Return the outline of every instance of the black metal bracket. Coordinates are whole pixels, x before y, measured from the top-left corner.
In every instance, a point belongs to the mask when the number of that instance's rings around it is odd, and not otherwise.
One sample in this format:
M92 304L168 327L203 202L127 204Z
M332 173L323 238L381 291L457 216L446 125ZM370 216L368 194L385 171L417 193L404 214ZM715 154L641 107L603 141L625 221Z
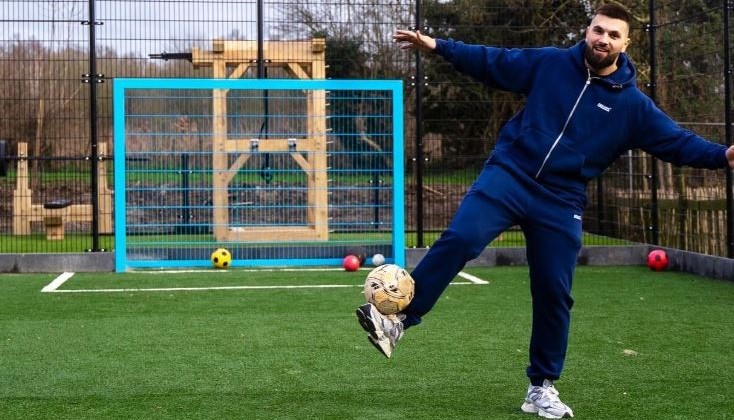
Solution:
M92 81L96 83L104 83L105 75L100 73L101 74L90 75L92 74L86 73L81 75L81 82L84 83L91 83Z
M413 86L412 87L416 86L416 78L415 76L411 76L409 86ZM424 86L428 86L429 85L428 78L427 76L423 76L423 81L422 85Z
M192 53L168 53L165 52L157 54L150 54L148 55L150 59L161 59L166 61L170 59L173 60L185 60L192 61Z

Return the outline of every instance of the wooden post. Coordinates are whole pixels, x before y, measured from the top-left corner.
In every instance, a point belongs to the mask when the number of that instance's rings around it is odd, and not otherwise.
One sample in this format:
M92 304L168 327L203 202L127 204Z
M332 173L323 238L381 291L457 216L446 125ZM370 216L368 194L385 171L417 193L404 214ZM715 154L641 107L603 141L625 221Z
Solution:
M313 175L309 191L310 203L314 209L313 224L316 231L316 238L324 240L328 239L328 188L326 142L326 91L309 91L309 132L313 139L313 149L309 154L312 165ZM325 79L325 66L323 61L314 61L311 66L313 79Z
M251 149L248 139L227 138L227 89L216 89L213 93L212 105L213 125L212 131L213 173L213 232L217 241L261 241L289 239L296 240L328 240L328 189L326 151L326 100L324 91L310 91L307 95L308 126L308 139L298 139L299 146L294 151L289 139L278 139L268 138L260 143L257 151ZM308 200L307 226L285 227L276 225L256 228L243 228L229 227L229 198L228 187L235 174L255 152L289 152L307 176L308 184L307 202ZM282 67L298 78L325 79L325 39L316 39L309 41L266 41L263 47L268 59L267 66ZM212 67L214 78L238 78L243 76L257 55L257 43L253 41L236 41L214 40L212 50L207 52L195 48L192 52L192 64L196 67ZM230 167L228 156L229 152L239 154ZM235 69L227 76L228 66Z
M213 209L214 235L217 241L227 241L229 221L228 172L227 135L226 106L227 90L221 89L214 89L212 100L212 113L213 119L212 134L213 195L212 199ZM222 60L214 60L212 64L214 78L226 78L226 62Z
M13 193L13 235L27 235L31 234L31 221L30 217L31 213L32 191L29 187L29 180L28 159L23 159L28 157L27 142L18 142L18 156L16 176L16 188Z
M48 216L44 217L44 223L46 234L47 240L64 240L64 223L63 216L57 215L59 216Z
M101 160L97 168L98 188L99 219L99 233L104 234L112 234L113 230L112 215L113 217L112 191L109 187L107 180L107 160ZM107 143L102 142L98 144L99 155L105 157L107 156Z

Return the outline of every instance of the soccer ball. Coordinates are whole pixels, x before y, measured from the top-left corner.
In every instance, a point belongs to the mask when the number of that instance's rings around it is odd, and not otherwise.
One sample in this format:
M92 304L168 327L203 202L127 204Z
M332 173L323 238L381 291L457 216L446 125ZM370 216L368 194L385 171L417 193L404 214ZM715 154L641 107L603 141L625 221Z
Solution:
M356 271L359 269L360 265L360 261L358 257L353 255L349 255L344 258L342 263L345 270L348 271Z
M661 271L667 268L669 261L667 255L664 250L657 249L650 252L648 256L647 264L650 269L654 271Z
M366 250L364 247L360 246L352 246L346 249L345 257L347 257L351 255L356 257L360 260L359 261L360 266L364 265L365 261L367 257Z
M384 264L385 262L385 258L382 254L376 253L378 254L373 255L372 260L372 264L375 266L379 266Z
M223 269L229 268L231 264L232 256L230 252L226 249L222 248L217 248L211 255L210 259L214 268Z
M408 272L401 267L393 264L386 264L373 269L368 275L365 281L364 292L366 301L374 305L379 312L385 315L395 314L405 309L412 299L414 295L414 281Z

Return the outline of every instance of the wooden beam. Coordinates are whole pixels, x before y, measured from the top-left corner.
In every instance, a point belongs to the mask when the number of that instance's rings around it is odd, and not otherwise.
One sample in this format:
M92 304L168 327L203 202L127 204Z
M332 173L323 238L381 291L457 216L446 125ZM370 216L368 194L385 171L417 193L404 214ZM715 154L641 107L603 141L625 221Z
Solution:
M301 227L283 226L273 226L271 227L246 227L241 228L237 227L231 228L227 236L229 241L254 242L285 241L328 240L328 229L324 235L324 230L316 226L312 227L306 226Z

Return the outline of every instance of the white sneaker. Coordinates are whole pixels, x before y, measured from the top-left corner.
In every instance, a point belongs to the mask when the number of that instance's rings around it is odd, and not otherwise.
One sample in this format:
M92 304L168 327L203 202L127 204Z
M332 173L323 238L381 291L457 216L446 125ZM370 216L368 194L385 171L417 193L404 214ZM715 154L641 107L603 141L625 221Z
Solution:
M383 315L371 304L367 303L357 308L356 313L360 324L365 331L369 334L368 339L381 353L390 358L393 351L397 343L403 335L403 324L397 315Z
M521 408L522 411L528 413L536 413L541 417L553 419L568 418L574 417L571 409L560 400L558 396L558 392L555 388L552 381L545 379L542 386L529 386L525 400Z

